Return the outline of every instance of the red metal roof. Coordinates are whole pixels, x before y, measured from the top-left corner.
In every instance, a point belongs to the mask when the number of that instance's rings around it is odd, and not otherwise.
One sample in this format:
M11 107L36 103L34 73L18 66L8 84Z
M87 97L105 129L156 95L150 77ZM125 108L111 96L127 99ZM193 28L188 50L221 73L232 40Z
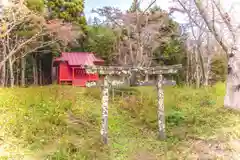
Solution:
M99 62L97 63L102 63L105 61L101 59L96 57L95 56L93 53L85 52L63 52L61 56L61 57L55 59L55 61L67 61L69 65L77 66L78 65L82 65L82 66L86 65L91 66L96 65L93 63Z

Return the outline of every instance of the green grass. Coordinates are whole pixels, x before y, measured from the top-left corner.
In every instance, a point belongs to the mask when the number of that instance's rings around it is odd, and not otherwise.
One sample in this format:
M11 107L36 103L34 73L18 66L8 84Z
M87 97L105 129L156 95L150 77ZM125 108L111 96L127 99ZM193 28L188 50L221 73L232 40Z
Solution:
M167 137L167 141L161 141L157 139L156 89L151 87L143 87L135 88L136 94L124 99L118 98L113 102L111 101L109 108L109 144L105 147L101 142L100 132L101 118L101 101L99 89L92 89L74 88L67 86L53 86L26 88L0 89L0 150L2 145L6 146L5 152L12 153L12 157L21 157L20 152L26 156L22 159L78 160L90 160L94 159L105 160L109 160L146 159L150 157L157 159L184 159L194 152L198 153L197 149L189 151L189 146L198 141L222 141L226 142L231 140L240 138L239 114L224 108L223 102L225 86L220 83L212 87L207 88L195 89L188 87L165 87L165 94L166 123ZM80 123L72 123L69 120L68 111L71 111L78 119ZM0 159L6 159L3 152L0 151Z

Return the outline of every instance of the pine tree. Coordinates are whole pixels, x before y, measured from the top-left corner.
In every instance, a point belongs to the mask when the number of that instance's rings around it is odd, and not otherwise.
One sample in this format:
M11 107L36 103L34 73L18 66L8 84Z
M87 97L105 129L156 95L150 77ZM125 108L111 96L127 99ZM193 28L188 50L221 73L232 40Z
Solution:
M47 0L46 4L47 4L49 12L50 19L55 18L63 19L64 21L74 23L82 27L82 29L85 29L86 27L86 20L83 10L84 12L84 0L70 0L72 1L66 0Z
M137 11L140 11L140 2L139 4L138 0L133 0L132 4L129 10L128 11L128 12L133 13Z
M35 11L36 12L43 13L43 12L45 8L44 4L44 0L26 0L25 2L27 7L31 10Z

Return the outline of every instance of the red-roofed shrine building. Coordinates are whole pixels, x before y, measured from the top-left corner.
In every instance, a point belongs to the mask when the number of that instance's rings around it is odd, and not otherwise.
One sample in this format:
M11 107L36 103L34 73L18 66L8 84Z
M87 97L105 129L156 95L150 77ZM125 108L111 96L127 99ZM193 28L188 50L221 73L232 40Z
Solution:
M85 87L88 82L96 82L100 79L98 74L90 74L86 73L84 66L104 65L104 60L98 58L93 54L95 53L79 52L63 52L59 58L54 59L54 64L57 68L57 76L58 84L62 84L66 83L70 84L74 86L80 86Z

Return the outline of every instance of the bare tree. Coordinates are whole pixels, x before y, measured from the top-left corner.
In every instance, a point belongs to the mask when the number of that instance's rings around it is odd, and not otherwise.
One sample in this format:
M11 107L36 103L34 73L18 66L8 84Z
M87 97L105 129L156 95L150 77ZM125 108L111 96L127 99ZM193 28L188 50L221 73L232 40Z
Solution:
M207 33L206 37L207 39L207 43L206 43L204 52L207 53L207 56L204 57L207 57L203 60L205 60L205 67L204 65L205 71L205 81L203 83L206 87L207 85L208 87L210 78L211 70L211 66L212 58L214 51L212 46L215 44L210 42L210 41L212 38L210 34L211 33Z
M26 82L25 83L25 79L26 65L26 60L24 56L24 54L25 53L21 52L21 86L24 87Z
M5 62L3 66L0 70L1 74L1 86L4 87L6 83L6 67ZM2 50L2 54L0 54L1 58L2 61L5 57L6 55L6 45L1 45ZM4 44L2 40L1 38L1 44Z
M201 18L196 10L193 9L191 1L183 0L175 0L176 3L177 1L177 6L171 8L171 12L176 11L189 15L187 20L188 24L184 26L189 29L186 30L188 36L187 41L189 41L188 45L188 52L187 56L188 60L187 81L190 82L195 82L197 87L199 87L204 84L208 81L206 73L208 68L206 67L208 62L205 60L209 58L208 57L209 53L206 54L207 49L204 49L206 45L207 41L207 36L209 32L205 23Z
M1 22L1 49L3 54L0 53L1 58L0 61L0 69L6 66L6 62L9 62L9 68L13 70L13 66L18 58L22 59L22 83L24 86L25 74L25 62L24 57L29 54L34 52L38 52L42 49L54 44L59 43L65 45L76 40L80 35L79 28L72 27L74 25L64 23L60 20L56 20L48 21L42 16L35 13L27 8L24 4L16 3L4 8L3 12L0 18ZM13 75L10 69L11 81L11 85L15 84Z
M7 35L12 36L10 38L11 42L15 42L15 45L11 44L13 49L9 51L9 53L0 64L8 60L8 58L12 56L19 51L25 47L31 48L28 52L23 55L25 55L36 50L52 44L59 41L65 44L74 40L78 37L80 32L76 32L75 28L70 24L64 23L60 20L56 20L48 21L44 19L44 17L36 14L23 5L19 7L17 3L16 5L12 5L6 9L1 18L1 28L2 32L1 37L3 40ZM50 40L46 42L42 40L41 43L37 43L37 41L42 39L43 36L49 36ZM31 24L28 26L23 26L27 22ZM31 32L24 35L23 32Z
M224 102L224 105L231 108L238 109L240 108L240 101L238 97L240 97L240 59L240 53L238 33L238 25L234 24L235 22L231 20L227 12L225 12L221 6L220 2L216 0L207 0L203 1L195 0L191 0L192 6L195 12L200 15L200 17L205 23L208 29L225 52L228 58L228 72L227 81L226 94ZM182 7L189 17L192 18L192 13L187 10L183 7ZM182 2L182 0L177 0L178 2Z
M116 45L116 52L114 58L117 64L124 66L143 67L148 67L152 64L153 54L157 47L164 44L168 42L175 33L169 25L169 20L168 13L163 11L158 11L150 12L149 9L155 4L156 0L152 1L143 11L140 11L136 8L140 5L141 1L134 0L133 4L135 9L130 12L123 13L119 10L115 8L109 7L105 7L101 9L93 10L101 16L104 16L106 19L105 23L106 23L116 31L118 38ZM131 84L133 84L135 80L134 72L132 75Z
M224 103L226 107L231 107L237 109L239 109L240 105L240 101L238 97L240 96L240 66L240 59L239 61L240 55L240 48L238 47L237 30L238 29L234 29L233 25L230 20L226 13L225 14L222 8L221 10L219 3L213 0L211 2L214 6L213 10L214 9L216 8L217 12L220 16L221 20L223 21L223 25L225 25L228 30L228 35L232 36L231 37L232 42L230 45L218 38L221 36L221 31L217 30L216 24L213 23L215 19L211 20L208 16L206 11L203 6L204 5L200 2L195 0L195 4L201 15L205 21L209 29L213 34L226 53L228 57L228 72L227 83L226 94Z

